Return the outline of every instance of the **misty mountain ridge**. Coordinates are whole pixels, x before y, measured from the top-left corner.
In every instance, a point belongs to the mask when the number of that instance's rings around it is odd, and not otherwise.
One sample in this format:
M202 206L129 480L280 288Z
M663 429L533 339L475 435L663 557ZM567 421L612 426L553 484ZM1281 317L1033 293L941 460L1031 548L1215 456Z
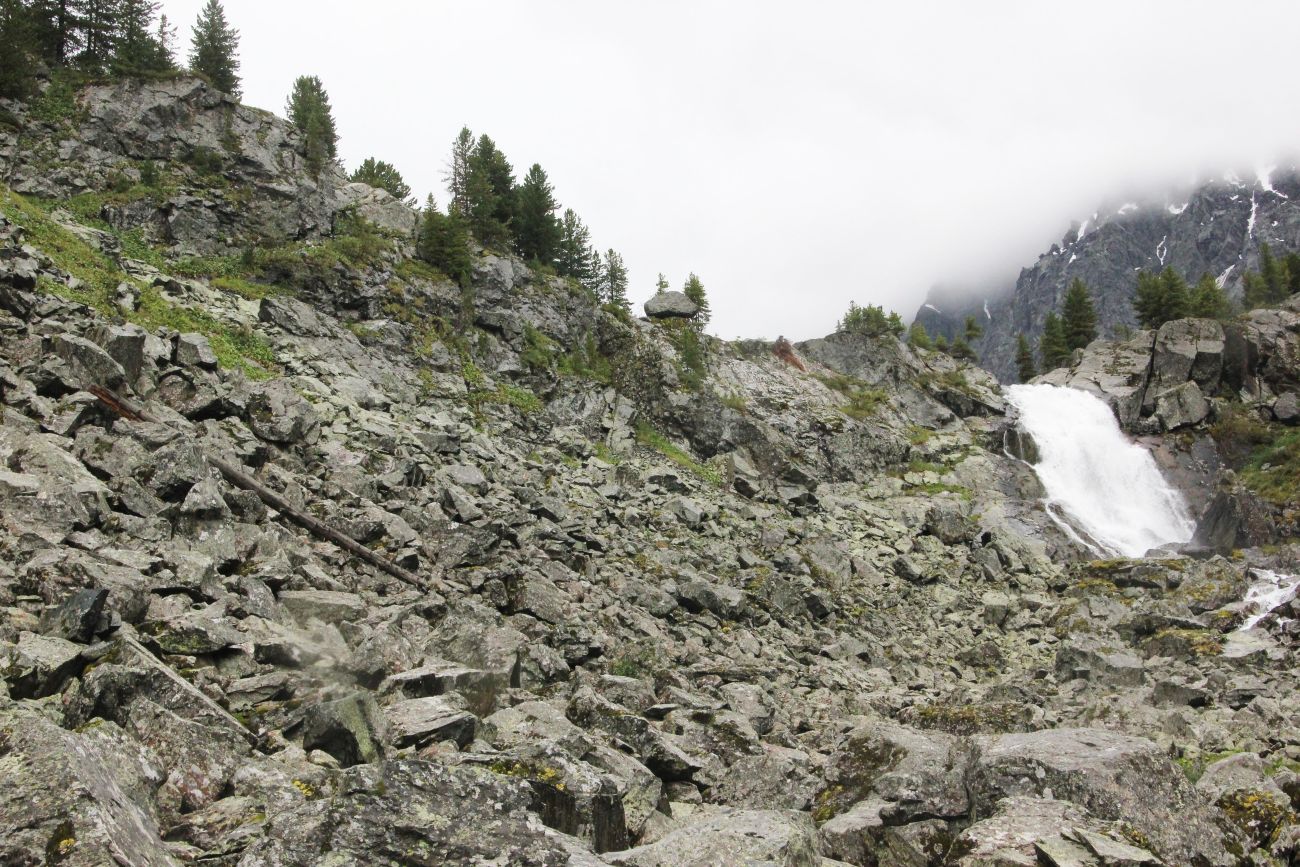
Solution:
M1016 334L1023 333L1036 347L1047 313L1058 309L1069 283L1077 278L1089 285L1097 311L1099 336L1110 337L1138 324L1132 306L1137 271L1173 267L1192 282L1208 271L1233 298L1240 299L1245 272L1257 264L1260 244L1266 243L1281 253L1300 246L1300 174L1292 164L1245 174L1230 170L1209 180L1176 188L1162 196L1115 198L1075 223L1032 265L1022 269L1014 284L988 288L941 284L930 291L914 317L929 333L951 339L961 330L967 316L975 316L985 333L973 346L982 364L1004 381L1014 381Z

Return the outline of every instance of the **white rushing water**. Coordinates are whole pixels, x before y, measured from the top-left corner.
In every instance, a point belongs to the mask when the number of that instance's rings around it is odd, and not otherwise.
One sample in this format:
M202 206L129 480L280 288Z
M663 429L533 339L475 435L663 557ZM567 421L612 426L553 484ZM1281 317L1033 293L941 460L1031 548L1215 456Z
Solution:
M1084 391L1043 384L1016 385L1007 389L1007 398L1019 411L1020 425L1031 434L1041 458L1034 468L1046 492L1049 512L1059 510L1085 543L1107 556L1137 557L1160 545L1190 541L1195 527L1182 496L1163 479L1150 453L1124 436L1111 410L1100 399Z
M1254 613L1245 620L1238 629L1245 631L1253 628L1275 609L1295 597L1300 587L1300 577L1282 574L1262 569L1252 569L1258 581L1250 587L1245 597L1245 602L1255 604Z

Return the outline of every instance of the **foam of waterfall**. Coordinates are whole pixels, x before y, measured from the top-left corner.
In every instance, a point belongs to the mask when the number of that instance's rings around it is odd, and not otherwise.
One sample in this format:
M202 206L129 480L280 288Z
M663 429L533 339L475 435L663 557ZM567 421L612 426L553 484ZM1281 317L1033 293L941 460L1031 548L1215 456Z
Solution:
M1158 546L1189 541L1196 527L1179 492L1166 482L1148 451L1126 438L1109 408L1098 397L1080 390L1040 384L1010 386L1006 398L1017 408L1021 427L1032 435L1041 458L1034 468L1046 492L1049 512L1058 508L1076 536L1103 555L1137 557Z
M1300 577L1282 574L1262 569L1253 569L1254 576L1259 580L1249 588L1244 601L1255 605L1255 612L1242 623L1238 630L1245 631L1254 628L1272 611L1295 597L1300 587Z

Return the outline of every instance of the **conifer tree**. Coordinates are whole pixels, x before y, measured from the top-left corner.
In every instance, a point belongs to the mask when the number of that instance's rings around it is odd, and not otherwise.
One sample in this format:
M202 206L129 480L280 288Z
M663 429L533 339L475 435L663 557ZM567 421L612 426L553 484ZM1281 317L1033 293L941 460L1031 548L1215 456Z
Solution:
M891 311L888 316L887 325L889 332L896 337L902 337L907 329L900 315L895 311Z
M36 34L31 17L20 0L0 0L0 97L11 98L24 98L32 92L35 81L36 58L32 55Z
M160 16L156 32L156 40L162 51L162 55L165 60L167 69L176 69L176 45L177 33L176 29L167 15L163 12Z
M113 71L119 74L131 74L163 72L173 69L174 65L170 52L162 39L166 34L166 22L164 17L157 31L153 25L160 5L156 0L121 0L118 15L118 33L112 65Z
M428 195L421 216L415 252L419 258L441 271L463 288L470 285L472 262L470 254L468 232L463 218L458 211L453 210L446 214L440 212L432 195Z
M299 76L295 81L286 103L286 113L289 119L303 135L307 165L313 174L319 174L326 163L336 158L338 137L328 96L320 79L315 76Z
M959 333L953 340L948 352L951 357L964 360L973 360L977 357L974 352L966 340L964 334Z
M707 324L711 317L711 310L704 287L696 274L690 273L684 286L683 291L687 298L697 306L698 310L695 320L701 327Z
M1283 260L1288 278L1287 290L1289 295L1293 295L1300 291L1300 253L1292 253L1286 255Z
M908 333L908 343L912 346L921 349L931 349L933 345L931 340L923 324L918 321L913 323Z
M566 209L561 220L561 235L556 264L557 272L562 275L574 277L584 286L590 288L599 276L600 261L598 256L593 257L589 230L572 209Z
M83 0L31 0L27 5L30 15L34 44L41 58L50 66L63 66L69 64L81 46L80 33Z
M376 188L383 189L395 198L409 205L414 205L415 201L411 196L411 189L405 182L400 172L392 164L369 156L350 176L350 181L365 183Z
M1160 277L1162 288L1163 314L1161 323L1187 317L1190 311L1190 300L1189 289L1185 279L1171 267L1166 267Z
M470 162L474 154L475 142L472 132L467 126L462 128L453 143L451 155L446 166L446 170L443 177L448 186L450 197L448 212L455 210L463 217L469 217L470 205L468 189L470 170Z
M1042 335L1040 339L1039 353L1042 361L1042 370L1047 371L1061 367L1068 363L1070 355L1070 351L1067 344L1064 324L1058 315L1054 311L1047 314Z
M1231 315L1231 305L1227 296L1214 277L1207 272L1200 279L1192 290L1190 302L1190 315L1203 318L1224 319Z
M76 59L77 64L85 70L96 73L106 70L113 60L120 39L119 18L121 12L119 0L81 0L80 33L82 48Z
M1097 337L1097 318L1089 289L1081 279L1076 278L1071 282L1064 297L1062 318L1065 331L1067 348L1071 351L1085 347Z
M1017 335L1017 344L1016 359L1018 378L1021 383L1029 382L1036 374L1034 355L1025 336L1022 332Z
M664 274L660 272L657 277L656 286L657 293L667 292L669 288L669 284Z
M228 25L222 5L218 0L209 0L201 11L193 30L192 43L189 61L192 70L206 76L213 86L237 99L241 96L240 80L238 73L240 64L237 56L239 33Z
M949 345L945 335L939 334L934 338L933 347L936 351L947 353L949 350Z
M466 192L469 225L474 235L484 246L502 246L510 241L516 202L513 171L504 155L487 135L481 135L469 159ZM544 261L548 264L554 259L554 245L547 252L550 256ZM540 178L545 182L545 173Z
M605 253L603 269L603 299L605 303L617 306L625 310L630 310L630 304L627 297L628 281L628 273L621 255L611 248Z
M983 335L983 329L978 323L975 316L969 314L965 319L963 331L963 336L966 343L972 343L980 339Z
M1269 245L1265 243L1260 245L1258 270L1245 276L1244 299L1248 309L1280 303L1291 294L1291 278L1289 274L1286 260L1279 261L1273 257Z
M548 265L555 263L563 240L563 231L560 221L553 215L559 206L554 197L553 189L544 170L537 164L532 164L516 194L516 213L514 219L515 248L522 258Z

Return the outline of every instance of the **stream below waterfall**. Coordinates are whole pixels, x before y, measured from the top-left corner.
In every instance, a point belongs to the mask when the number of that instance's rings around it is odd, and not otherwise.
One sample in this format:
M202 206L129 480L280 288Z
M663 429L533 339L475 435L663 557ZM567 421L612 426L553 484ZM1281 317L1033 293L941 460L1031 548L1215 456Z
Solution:
M1014 385L1006 389L1007 400L1017 409L1019 426L1033 438L1039 457L1033 467L1043 487L1047 512L1066 533L1100 556L1141 557L1159 546L1189 542L1196 525L1180 492L1165 481L1149 451L1125 436L1109 407L1097 397L1085 391L1044 384ZM1255 605L1255 612L1238 628L1245 630L1255 627L1269 612L1293 598L1300 587L1300 578L1253 568L1254 582L1244 600Z

